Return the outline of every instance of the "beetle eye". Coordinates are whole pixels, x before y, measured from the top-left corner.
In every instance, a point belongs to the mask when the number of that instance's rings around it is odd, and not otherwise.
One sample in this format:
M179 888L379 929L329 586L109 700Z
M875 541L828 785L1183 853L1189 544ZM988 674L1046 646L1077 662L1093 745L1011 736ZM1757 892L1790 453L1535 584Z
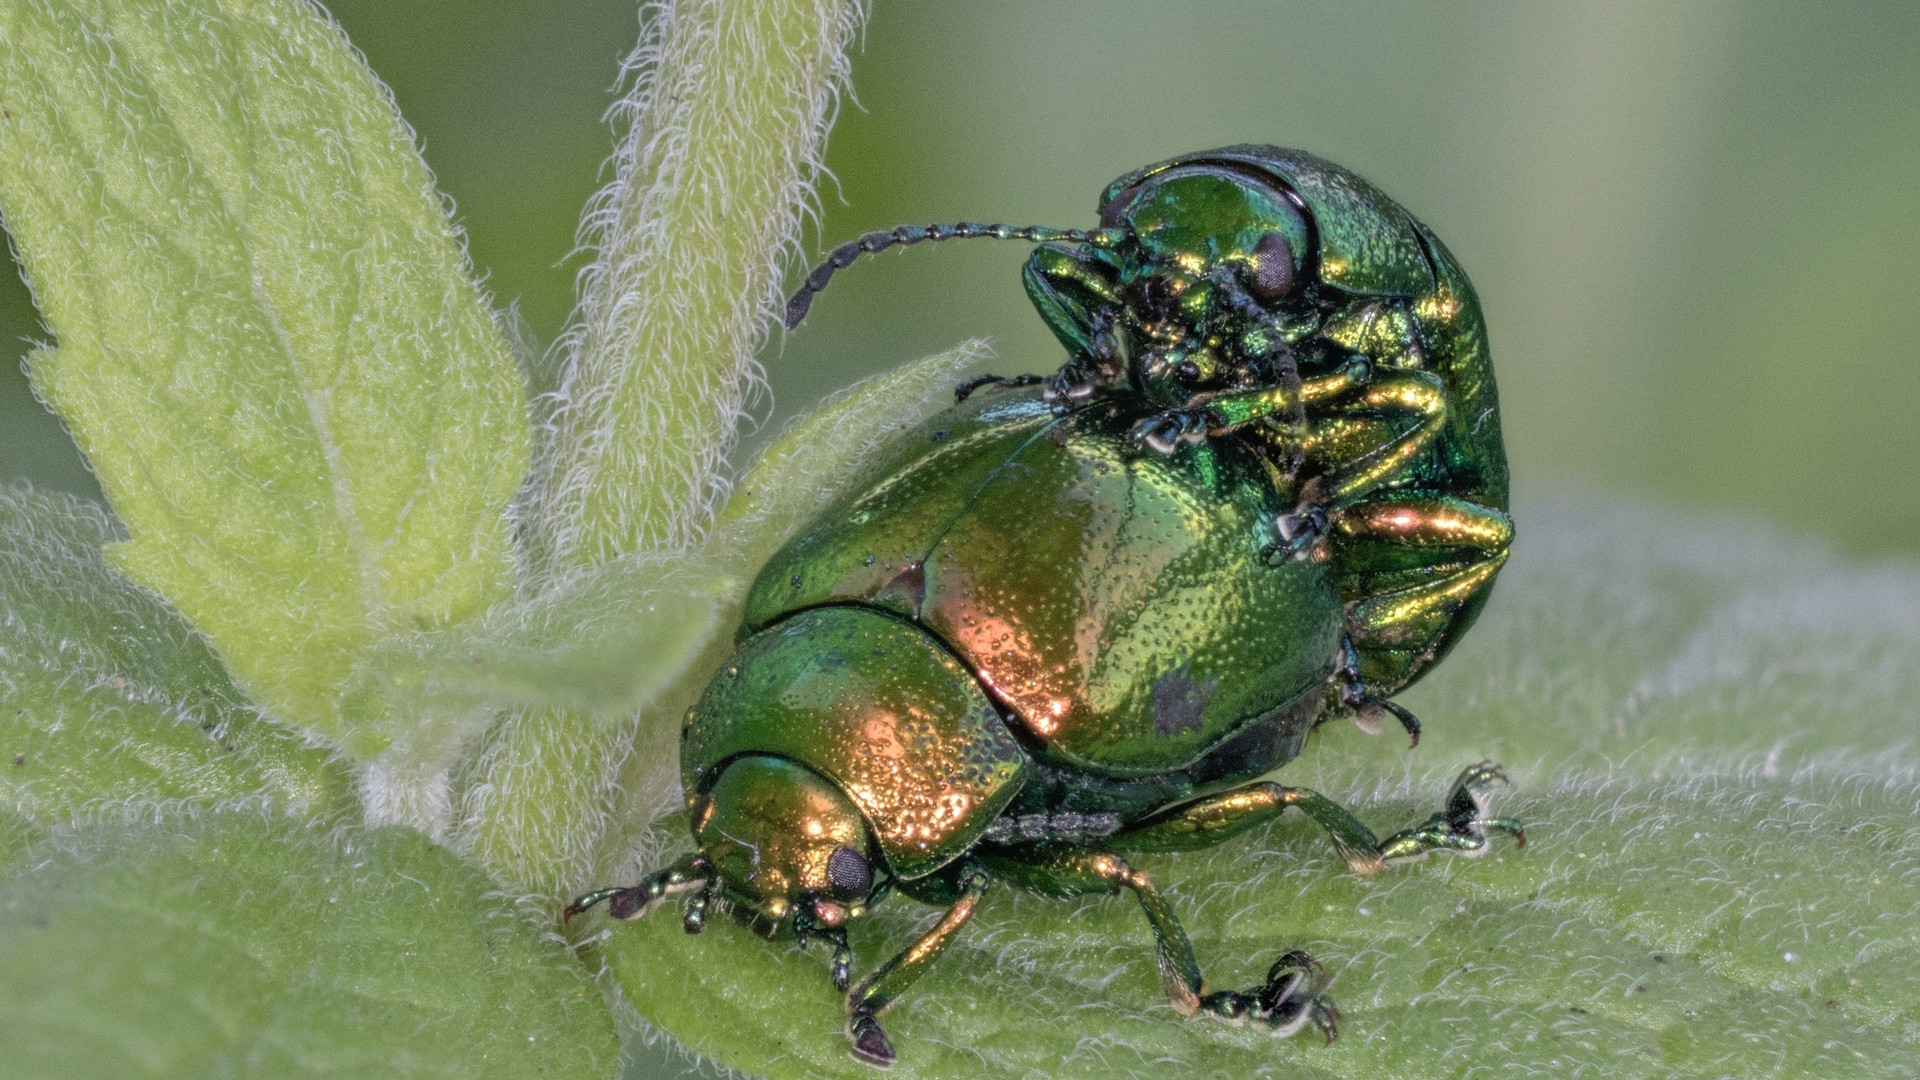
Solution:
M827 875L829 886L837 896L848 899L863 899L868 895L873 881L872 869L866 858L852 849L843 846L835 849L830 855L827 867Z
M1275 300L1287 294L1293 286L1295 273L1294 254L1285 236L1278 232L1267 232L1259 241L1251 259L1251 289L1261 300Z

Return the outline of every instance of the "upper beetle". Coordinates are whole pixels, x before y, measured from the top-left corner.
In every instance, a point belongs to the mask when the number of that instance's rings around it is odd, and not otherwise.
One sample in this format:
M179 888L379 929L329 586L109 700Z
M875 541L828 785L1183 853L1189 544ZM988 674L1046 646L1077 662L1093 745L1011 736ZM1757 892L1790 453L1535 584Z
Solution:
M1473 619L1507 550L1506 475L1481 318L1468 281L1425 228L1355 175L1298 151L1240 146L1176 159L1122 176L1102 196L1100 229L1083 231L966 224L896 229L842 245L789 305L794 324L837 267L894 244L966 236L1017 236L1042 243L1024 272L1029 295L1071 355L1051 377L987 378L962 385L959 404L903 437L768 563L750 589L736 651L686 718L680 762L696 850L636 885L583 895L569 914L609 899L614 916L634 919L667 895L688 893L686 928L697 931L716 897L766 933L830 942L855 1055L885 1065L895 1053L876 1019L945 948L993 879L1050 896L1131 890L1149 918L1165 990L1177 1009L1291 1031L1313 1021L1332 1039L1337 1019L1311 957L1284 953L1258 988L1210 991L1174 912L1120 853L1204 847L1298 806L1326 829L1352 868L1364 872L1434 850L1482 851L1490 828L1521 837L1517 823L1485 816L1485 790L1504 777L1486 762L1464 771L1440 814L1384 840L1323 795L1256 779L1293 758L1318 723L1348 714L1373 731L1389 711L1418 735L1412 715L1385 700L1435 662ZM852 988L846 929L894 889L949 910L923 937ZM987 382L1013 392L968 397Z
M1362 177L1314 155L1280 147L1244 145L1185 155L1125 174L1102 192L1099 229L1083 231L965 223L872 233L838 247L794 296L786 315L794 326L833 272L861 254L924 240L990 236L1042 241L1022 274L1029 296L1070 357L1047 381L1047 398L1060 410L1104 399L1135 415L1134 439L1163 454L1226 434L1257 445L1272 464L1286 510L1272 520L1278 555L1327 560L1346 611L1342 703L1370 731L1390 712L1418 738L1417 720L1388 699L1443 656L1477 616L1509 551L1508 474L1485 326L1474 290L1452 255L1428 229Z

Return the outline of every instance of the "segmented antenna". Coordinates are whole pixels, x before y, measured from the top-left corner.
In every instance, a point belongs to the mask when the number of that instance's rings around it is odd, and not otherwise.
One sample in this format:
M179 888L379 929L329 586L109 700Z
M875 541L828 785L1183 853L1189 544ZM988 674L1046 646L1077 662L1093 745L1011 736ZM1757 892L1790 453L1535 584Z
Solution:
M784 321L787 329L794 329L808 312L814 295L825 288L836 271L845 268L862 255L876 253L895 246L905 246L927 241L976 238L1021 239L1036 243L1068 242L1112 246L1125 232L1118 229L1085 230L960 222L922 226L899 226L889 230L872 232L838 246L811 271L787 304Z

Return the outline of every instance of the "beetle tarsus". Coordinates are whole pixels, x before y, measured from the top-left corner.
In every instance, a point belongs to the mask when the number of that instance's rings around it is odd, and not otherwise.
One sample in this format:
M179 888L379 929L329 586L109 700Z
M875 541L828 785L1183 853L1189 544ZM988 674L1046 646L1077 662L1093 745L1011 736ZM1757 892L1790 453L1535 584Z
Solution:
M1208 994L1200 1001L1201 1009L1223 1022L1239 1026L1250 1020L1268 1028L1274 1037L1291 1036L1311 1022L1321 1030L1328 1045L1337 1038L1340 1014L1336 1005L1322 993L1327 981L1321 965L1304 951L1295 950L1282 955L1271 967L1263 986L1243 991L1225 991Z
M1270 550L1281 556L1279 563L1309 558L1330 529L1330 517L1325 507L1315 504L1302 504L1289 513L1277 517L1274 525L1278 543Z
M1486 759L1463 770L1451 790L1446 807L1420 825L1389 837L1378 846L1383 863L1417 859L1434 850L1447 850L1471 857L1484 854L1490 846L1487 834L1491 831L1508 835L1516 841L1516 849L1525 847L1524 827L1515 819L1486 817L1489 793L1495 787L1508 784L1509 780L1499 766Z
M956 387L954 392L956 404L964 403L976 390L990 386L995 389L1012 389L1036 385L1045 381L1045 377L1032 374L1026 374L1010 377L1002 377L991 374L985 374L964 381Z
M1042 399L1060 412L1070 411L1082 405L1097 392L1113 383L1116 374L1107 366L1085 357L1069 361L1045 380L1047 388Z
M582 914L603 902L633 890L623 887L613 887L593 891L577 898L563 909L563 923L569 923L573 917Z
M850 1015L846 1028L852 1056L867 1064L882 1068L890 1068L894 1063L896 1055L892 1045L873 1012L866 1009L857 1009Z
M1131 440L1136 448L1144 445L1163 455L1170 455L1185 446L1197 445L1205 441L1209 433L1209 426L1204 409L1170 409L1139 420L1131 429Z

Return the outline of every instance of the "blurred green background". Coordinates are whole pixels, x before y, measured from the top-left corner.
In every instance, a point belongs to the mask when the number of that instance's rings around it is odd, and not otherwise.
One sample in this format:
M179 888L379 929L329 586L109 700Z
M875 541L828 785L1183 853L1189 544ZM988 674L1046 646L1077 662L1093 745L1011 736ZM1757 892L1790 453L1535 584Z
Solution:
M1298 145L1353 167L1402 201L1446 240L1479 286L1492 332L1515 473L1523 489L1570 485L1651 495L1673 504L1767 516L1866 554L1920 551L1920 355L1912 331L1920 272L1920 4L1782 2L1438 3L909 2L878 0L830 151L822 236L829 242L897 222L964 219L1086 225L1102 184L1125 169L1180 152L1244 140ZM329 5L397 97L470 236L472 255L500 303L515 302L541 340L557 332L571 304L573 227L610 143L600 115L637 23L631 0L341 0ZM806 326L765 350L775 423L835 386L978 334L994 339L1000 371L1051 370L1060 356L1018 288L1021 245L977 242L887 255L839 277ZM32 400L14 358L38 331L26 292L6 274L0 301L0 478L24 475L43 487L93 493L91 480L56 422Z

